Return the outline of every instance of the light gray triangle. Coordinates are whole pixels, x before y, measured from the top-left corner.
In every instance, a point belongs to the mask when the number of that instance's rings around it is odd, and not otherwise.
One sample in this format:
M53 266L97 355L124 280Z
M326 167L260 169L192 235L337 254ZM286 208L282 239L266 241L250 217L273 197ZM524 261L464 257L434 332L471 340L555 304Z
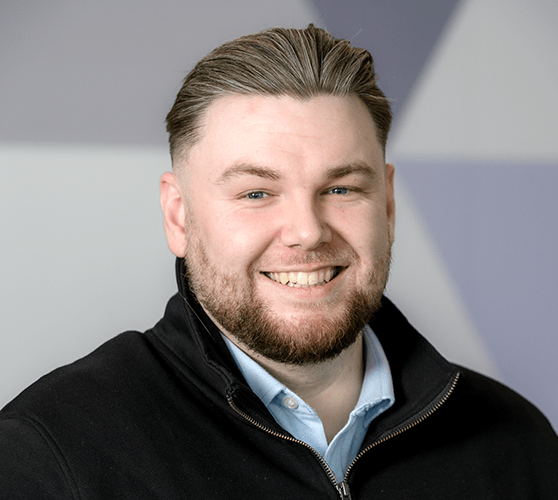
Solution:
M457 158L529 158L545 160L558 158L558 93L555 88L558 77L558 2L551 0L465 0L458 9L413 92L399 124L393 135L390 151L394 157Z

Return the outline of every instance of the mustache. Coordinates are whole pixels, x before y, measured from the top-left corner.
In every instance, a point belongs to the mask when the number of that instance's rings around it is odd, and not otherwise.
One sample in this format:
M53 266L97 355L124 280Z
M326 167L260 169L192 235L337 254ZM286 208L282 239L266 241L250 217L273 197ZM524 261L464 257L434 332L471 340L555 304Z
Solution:
M318 264L322 263L332 265L341 265L353 263L359 260L358 254L351 248L325 248L309 251L299 251L294 254L292 250L288 255L280 254L273 258L266 256L256 266L261 269L272 266L276 266L279 264L292 267L297 265Z

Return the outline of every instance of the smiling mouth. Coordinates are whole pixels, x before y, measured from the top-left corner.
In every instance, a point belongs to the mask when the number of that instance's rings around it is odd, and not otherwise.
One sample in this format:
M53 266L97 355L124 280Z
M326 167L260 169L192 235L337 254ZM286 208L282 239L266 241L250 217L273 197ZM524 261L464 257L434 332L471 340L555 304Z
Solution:
M313 287L323 285L327 283L333 279L342 271L343 267L327 267L311 273L298 271L290 272L268 272L262 273L272 280L287 286L298 288L307 287Z

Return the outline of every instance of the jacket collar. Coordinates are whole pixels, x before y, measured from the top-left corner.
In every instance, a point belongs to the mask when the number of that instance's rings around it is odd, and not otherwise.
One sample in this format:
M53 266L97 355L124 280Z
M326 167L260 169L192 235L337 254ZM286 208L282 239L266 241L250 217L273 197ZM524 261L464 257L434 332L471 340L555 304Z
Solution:
M428 413L439 406L450 393L460 374L460 370L441 355L407 320L404 316L388 298L383 297L381 308L374 316L370 323L382 346L389 362L394 386L395 403L380 419L373 421L368 433L368 439L380 439L395 428L402 428L412 422L417 422L417 417Z
M171 362L198 384L200 389L217 404L224 404L230 397L247 412L265 419L272 428L277 426L263 404L250 389L233 359L218 328L209 318L188 287L182 258L176 260L178 292L168 303L164 318L154 327L153 332L164 345ZM395 404L381 418L373 422L373 436L380 436L395 426L401 425L437 403L458 375L458 369L446 360L417 332L389 299L384 296L381 308L370 321L370 325L380 341L390 365L395 395Z

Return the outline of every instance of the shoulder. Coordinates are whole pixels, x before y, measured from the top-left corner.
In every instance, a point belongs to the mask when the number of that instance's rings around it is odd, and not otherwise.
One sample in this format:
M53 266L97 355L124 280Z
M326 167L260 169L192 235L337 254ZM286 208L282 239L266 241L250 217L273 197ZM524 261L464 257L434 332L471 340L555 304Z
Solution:
M129 380L143 372L142 367L146 368L153 363L151 349L143 334L136 332L126 332L115 337L102 345L88 355L68 365L61 367L42 377L4 407L0 413L0 418L12 418L16 415L23 415L32 421L54 420L63 416L68 420L76 415L79 409L92 407L102 400L106 402L120 393L129 391L130 387Z
M0 411L0 470L0 489L11 498L37 498L47 494L49 498L76 498L76 485L67 451L79 447L87 434L93 433L97 423L107 419L103 415L103 410L110 409L116 399L121 399L129 383L131 367L148 363L149 349L140 333L129 332L120 335L104 344L87 356L69 365L57 369L46 375L30 386Z
M556 460L558 456L558 438L549 421L536 406L512 389L501 383L491 378L471 370L460 367L461 375L453 396L448 399L448 407L454 414L455 421L464 423L468 428L487 440L501 443L506 442L513 442L515 446L523 446L527 449L535 449L540 446L539 451L547 450Z
M529 420L533 419L538 420L542 419L546 421L546 419L538 409L530 402L521 395L509 387L487 376L466 368L460 367L461 375L461 379L458 387L457 394L463 403L474 406L486 413L519 420L524 419Z

